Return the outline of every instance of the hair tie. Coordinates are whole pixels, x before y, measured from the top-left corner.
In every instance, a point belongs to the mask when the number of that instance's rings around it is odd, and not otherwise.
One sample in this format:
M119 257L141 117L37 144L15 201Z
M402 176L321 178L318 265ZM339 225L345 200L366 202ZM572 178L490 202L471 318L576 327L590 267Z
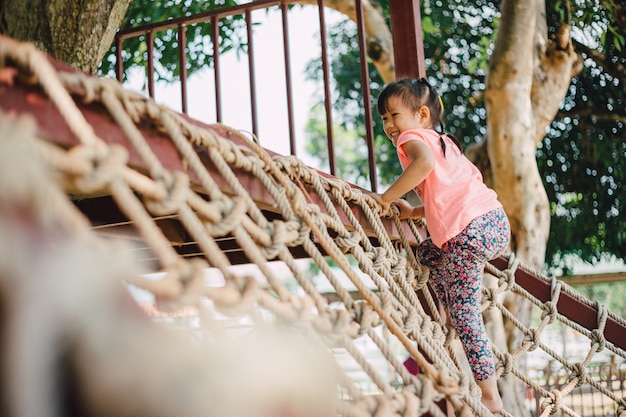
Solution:
M442 112L444 109L444 107L441 96L438 95L439 104L440 104Z

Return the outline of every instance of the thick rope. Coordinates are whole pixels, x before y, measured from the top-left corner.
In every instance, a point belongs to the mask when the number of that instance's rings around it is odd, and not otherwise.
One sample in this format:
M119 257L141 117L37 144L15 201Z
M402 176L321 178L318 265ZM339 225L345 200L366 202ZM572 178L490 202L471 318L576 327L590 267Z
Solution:
M231 338L215 318L215 313L250 318L250 328L267 329L278 324L296 329L332 351L339 348L352 359L376 392L361 388L337 362L342 397L340 412L346 415L363 416L421 415L428 412L436 416L444 416L435 404L445 397L456 410L467 406L478 416L492 415L482 405L473 384L451 346L454 335L438 315L437 306L426 286L429 271L420 264L401 224L408 224L414 236L419 236L423 222L401 223L392 209L391 217L401 238L398 242L391 241L379 217L380 209L368 195L339 180L322 176L292 157L270 157L260 146L236 130L216 124L215 129L202 129L169 110L137 94L127 92L117 82L101 80L78 73L57 72L33 46L0 42L1 63L14 65L32 75L27 81L43 89L81 144L66 150L35 138L33 126L0 119L0 137L29 130L24 145L59 173L66 188L83 196L109 194L155 255L164 278L156 281L140 276L127 277L127 281L154 294L159 308L171 310L193 305L202 319L204 331L216 338ZM515 270L525 267L511 254L508 268L502 272L489 264L486 270L498 279L498 287L483 289L483 309L497 308L523 335L522 343L513 352L501 352L494 348L498 376L514 375L544 398L538 415L576 414L566 402L576 387L587 386L614 402L617 416L626 417L625 399L591 378L588 369L596 354L607 349L624 359L624 351L608 342L603 335L608 317L625 326L625 322L602 306L588 300L560 281L532 272L552 285L550 300L543 304L515 282ZM128 150L104 143L87 123L67 90L81 91L83 101L103 104L147 169L140 173L128 165ZM537 348L561 363L568 373L568 383L549 392L515 367ZM573 363L542 342L540 337L557 321L589 337L590 347L582 361ZM172 141L189 171L169 172L149 147L139 126L149 122ZM203 258L187 259L179 255L154 220L175 217L202 251ZM597 329L586 329L562 316L556 307L563 292L598 310ZM538 325L528 329L497 300L506 291L528 299L542 314ZM55 197L46 209L67 220L68 229L95 240L99 228L92 228L68 201ZM257 179L274 201L278 219L269 221L240 181L236 170L243 170ZM257 266L261 278L238 274L218 243L225 237L232 237L246 257ZM290 251L300 246L331 286L338 300L329 303ZM228 185L228 193L221 189L198 155L197 148L206 152L216 172ZM358 208L364 214L379 244L375 247L351 209ZM290 272L298 292L274 271L271 262L280 260ZM388 366L383 372L360 346L366 340ZM221 287L207 286L204 277L206 270L217 270L225 280ZM420 375L410 375L402 363L403 354L412 356L420 367ZM218 135L219 130L248 142L247 146L238 146ZM421 290L434 317L427 315L415 293ZM344 286L341 276L346 276L359 295L357 300ZM315 194L321 206L311 204L308 193ZM189 179L192 174L199 182L192 187Z

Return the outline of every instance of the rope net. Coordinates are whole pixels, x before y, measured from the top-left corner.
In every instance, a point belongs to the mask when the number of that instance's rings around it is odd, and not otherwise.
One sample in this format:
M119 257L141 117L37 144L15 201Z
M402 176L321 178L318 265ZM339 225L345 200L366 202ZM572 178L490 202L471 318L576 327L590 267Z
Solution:
M92 415L365 416L446 416L440 405L481 416L492 415L483 405L453 330L445 325L427 285L429 271L421 266L406 231L419 238L424 228L420 222L400 223L395 212L390 215L400 238L390 239L374 201L357 188L309 168L294 157L272 156L234 129L217 125L221 131L247 142L241 146L114 82L56 69L31 45L0 41L0 78L6 86L20 83L45 92L79 143L62 147L42 137L42 128L27 115L18 115L4 104L0 120L0 310L4 324L3 416L61 416L68 401L62 394L64 385L83 409L99 410ZM584 387L589 395L609 399L609 414L626 417L626 401L622 393L596 381L588 371L596 355L609 352L623 361L626 352L603 337L608 318L624 326L620 318L551 277L540 277L551 286L550 301L543 303L515 282L515 273L524 268L511 254L503 271L490 264L483 294L485 314L498 312L516 327L517 347L513 352L495 343L498 376L507 383L519 383L542 396L536 415L579 415L567 398L575 388ZM133 236L106 236L77 208L76 201L108 195L133 229ZM106 132L94 131L77 105L99 104L124 133L131 149L105 142ZM140 124L153 126L173 143L186 171L167 170L141 133ZM597 310L597 327L590 330L571 321L556 308L560 296L566 293ZM544 388L541 378L527 373L527 361L537 354L559 363L567 382L551 391ZM583 358L568 357L548 336L559 323L589 339ZM199 256L182 256L157 221L175 218L199 249ZM273 202L271 217L251 197L247 185L240 180L242 171L256 178ZM505 294L532 305L534 323L527 328L502 302ZM234 265L220 243L226 237L234 240L250 264ZM141 261L133 242L143 240L155 258ZM416 375L403 362L411 356L420 370ZM366 231L355 210L363 212L371 228ZM129 152L138 156L142 170L129 162ZM57 376L59 357L69 370Z

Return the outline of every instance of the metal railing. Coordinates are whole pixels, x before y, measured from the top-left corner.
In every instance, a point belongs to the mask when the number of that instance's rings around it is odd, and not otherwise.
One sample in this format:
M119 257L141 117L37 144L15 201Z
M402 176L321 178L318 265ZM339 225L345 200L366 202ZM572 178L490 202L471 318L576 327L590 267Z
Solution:
M219 39L220 20L243 15L246 27L246 53L249 76L250 115L253 134L258 137L259 125L255 52L255 35L253 29L254 23L251 12L262 9L275 8L280 9L282 24L282 46L284 58L285 96L290 151L291 155L297 155L293 105L294 95L291 61L291 46L289 28L290 5L298 1L262 0L231 7L226 7L197 14L144 25L119 31L116 36L116 71L118 80L122 83L124 74L122 53L124 40L139 37L144 39L147 47L146 62L148 95L153 98L155 93L155 34L162 31L175 30L179 45L187 45L185 28L190 25L210 25L215 93L216 123L223 123L222 93L223 89L220 44L214 40ZM358 35L362 93L362 104L371 188L377 190L376 171L369 73L367 60L363 9L361 0L355 0L356 23ZM329 174L335 176L337 172L335 149L335 139L333 135L333 121L331 81L326 33L325 8L323 0L318 0L317 5L319 25L321 57L323 76L323 91L328 154ZM187 49L179 47L177 52L180 83L181 107L183 113L188 114Z

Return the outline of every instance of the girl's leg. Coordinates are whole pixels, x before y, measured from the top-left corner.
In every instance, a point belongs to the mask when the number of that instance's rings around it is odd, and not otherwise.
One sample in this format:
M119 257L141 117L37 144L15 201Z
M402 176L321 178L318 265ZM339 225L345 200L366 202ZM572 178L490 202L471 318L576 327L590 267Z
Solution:
M495 374L495 368L491 346L487 336L482 316L481 305L482 298L481 294L484 263L477 260L473 254L456 241L449 241L446 248L447 267L443 274L448 300L448 311L451 322L457 332L464 349L474 376L477 381L486 379Z
M502 411L503 407L503 403L498 390L497 383L497 377L494 375L482 381L476 381L482 392L482 397L481 401L492 413L496 413Z
M481 308L481 298L482 278L484 263L479 262L470 254L458 251L456 256L451 256L450 267L447 276L449 309L448 310L451 322L459 336L475 379L482 392L482 402L492 412L500 412L503 405L499 394L492 349L484 325Z
M448 298L450 319L460 338L475 379L483 393L483 402L493 413L502 410L502 402L498 390L492 349L486 333L481 310L482 291L482 280L485 263L507 248L510 234L509 225L503 210L495 210L472 221L464 231L443 246L445 260L444 283Z

